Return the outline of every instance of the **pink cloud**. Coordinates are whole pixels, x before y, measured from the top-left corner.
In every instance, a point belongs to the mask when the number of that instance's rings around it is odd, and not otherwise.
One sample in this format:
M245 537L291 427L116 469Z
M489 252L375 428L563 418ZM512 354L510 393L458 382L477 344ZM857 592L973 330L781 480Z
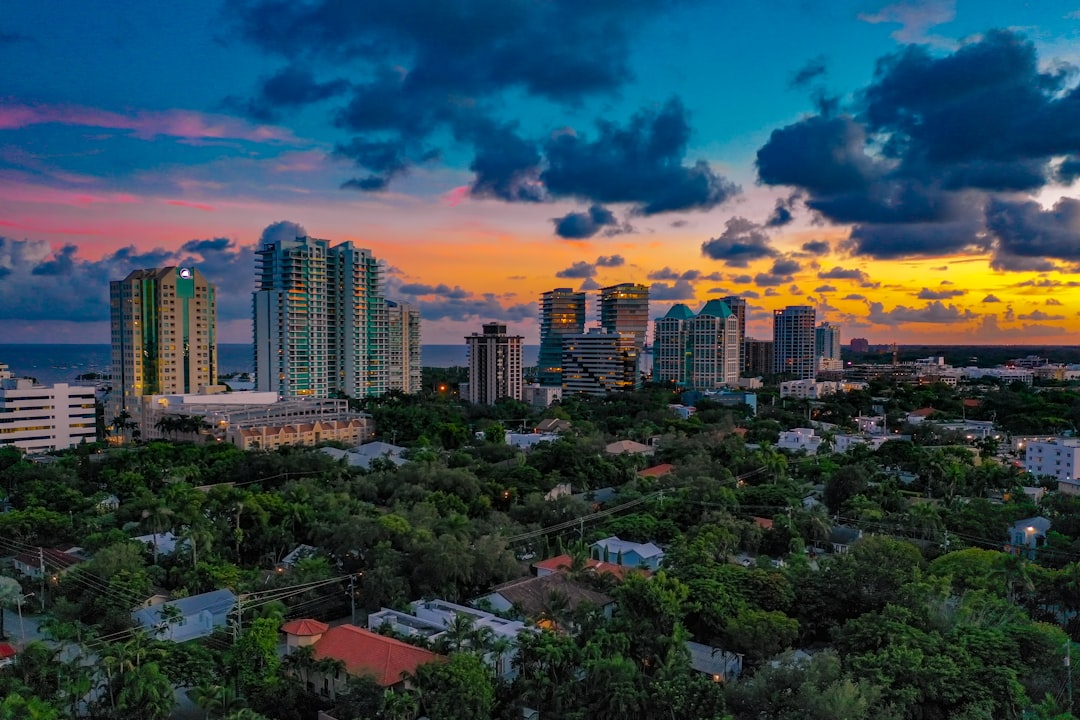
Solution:
M0 177L0 200L31 204L63 205L73 207L88 207L94 205L107 205L132 204L141 202L141 198L131 193L119 192L98 192L70 191L7 181Z
M443 194L442 199L443 203L451 207L455 207L463 201L467 196L469 190L469 186L458 186Z
M188 140L203 139L237 139L259 142L299 143L299 139L288 129L266 125L255 125L234 117L183 110L151 111L138 111L132 114L123 114L88 107L61 105L31 105L8 103L0 107L0 129L15 129L33 125L53 123L69 125L130 130L138 138L149 139L159 136L170 136Z
M216 208L208 204L192 202L180 200L168 200L167 204L175 206L190 208L208 212L215 211Z

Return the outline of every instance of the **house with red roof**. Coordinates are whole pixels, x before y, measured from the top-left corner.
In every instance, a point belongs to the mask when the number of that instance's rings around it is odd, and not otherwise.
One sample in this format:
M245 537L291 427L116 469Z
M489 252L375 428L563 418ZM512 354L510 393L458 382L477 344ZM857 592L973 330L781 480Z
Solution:
M407 687L407 677L414 674L419 666L433 662L444 662L446 657L419 647L348 624L333 627L311 620L296 620L283 625L282 630L285 634L287 652L302 646L313 646L313 659L317 661L330 659L342 663L345 675L369 677L383 688ZM324 673L314 669L309 675L308 685L332 700L338 692L345 692L347 679L338 671Z
M602 561L594 558L586 559L585 569L596 574L609 574L619 581L623 581L629 572L638 572L649 576L652 572L644 568L635 568ZM564 554L531 564L538 578L558 572L568 572L572 566L573 558L568 554Z
M16 649L11 644L5 643L0 643L0 668L13 664L17 653Z

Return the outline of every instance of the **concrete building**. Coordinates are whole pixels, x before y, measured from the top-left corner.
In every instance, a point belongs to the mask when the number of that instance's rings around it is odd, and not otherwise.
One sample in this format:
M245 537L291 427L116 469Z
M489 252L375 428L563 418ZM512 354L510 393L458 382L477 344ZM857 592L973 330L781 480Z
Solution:
M485 323L481 334L475 333L465 338L468 349L469 373L468 386L463 394L470 403L490 405L504 397L523 400L522 336L507 334L507 325L500 323Z
M653 379L657 382L674 382L678 387L693 390L712 390L735 385L740 375L740 350L742 345L739 335L739 318L724 301L710 299L696 315L681 303L673 306L666 315L655 322L653 351L654 357Z
M96 436L95 387L63 384L48 386L36 385L31 378L0 378L0 447L14 446L28 453L45 452L68 448L83 442L95 442Z
M811 456L816 454L824 438L816 435L815 430L811 428L795 428L789 431L784 431L780 433L776 448L784 450L797 451L802 450Z
M110 282L112 388L106 410L106 423L137 405L139 397L146 395L202 392L217 386L216 302L214 288L195 267L169 267L132 271L125 279Z
M841 336L840 327L824 321L815 330L815 347L816 369L820 371L837 371L843 368L841 357Z
M855 353L865 353L869 351L869 341L865 338L854 338L850 341L849 346L850 350Z
M387 320L382 288L382 269L370 251L346 242L333 246L327 240L299 237L265 242L257 251L256 288L253 297L256 378L257 390L275 392L282 397L329 397L340 391L355 398L384 394L387 381Z
M737 319L738 329L738 333L739 373L741 374L746 365L745 348L744 342L746 338L746 322L749 308L745 299L738 296L728 296L721 299L730 309Z
M563 341L567 336L583 334L585 330L586 306L586 297L584 292L575 291L570 288L558 288L541 294L540 313L540 346L538 358L538 378L540 386L551 387L562 387L562 363Z
M412 305L391 300L385 300L387 324L386 391L397 390L407 394L419 393L422 388L422 366L421 321L419 309Z
M1036 477L1052 477L1062 483L1070 483L1080 479L1080 438L1056 438L1047 441L1033 440L1027 443L1023 469Z
M563 340L562 371L562 385L564 395L582 393L601 396L610 392L636 389L641 381L638 370L639 350L633 333L615 333L594 329L587 333L565 336Z
M635 283L623 283L600 289L599 299L600 328L610 333L629 333L633 334L635 347L640 351L644 349L649 319L649 286Z
M771 341L748 338L743 341L743 354L744 362L742 374L747 377L766 377L773 374L773 351L774 343Z
M816 373L815 350L815 332L816 310L810 306L788 306L780 310L774 310L773 339L773 369L775 373L794 379L812 379Z

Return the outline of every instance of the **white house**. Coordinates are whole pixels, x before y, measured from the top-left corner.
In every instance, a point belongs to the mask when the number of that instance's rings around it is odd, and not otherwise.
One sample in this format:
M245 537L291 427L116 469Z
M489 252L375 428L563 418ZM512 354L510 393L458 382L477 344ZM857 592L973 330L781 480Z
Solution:
M131 614L135 623L160 638L180 642L206 637L212 634L215 629L226 627L228 615L235 607L236 597L230 590L222 589L140 609Z
M777 444L777 448L784 450L796 451L803 450L812 455L816 454L823 440L823 438L815 434L815 430L811 428L794 428L793 430L781 432Z

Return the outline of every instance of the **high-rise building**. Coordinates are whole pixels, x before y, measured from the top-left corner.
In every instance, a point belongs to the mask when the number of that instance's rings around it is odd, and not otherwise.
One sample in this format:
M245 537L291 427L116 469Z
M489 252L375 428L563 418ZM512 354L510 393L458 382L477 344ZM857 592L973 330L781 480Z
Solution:
M613 333L594 328L591 332L565 336L563 341L562 368L563 395L578 393L601 395L616 391L637 389L640 382L640 375L638 371L639 353L633 333Z
M608 333L632 333L639 351L644 348L649 320L649 286L635 283L623 283L600 289L599 304L600 327Z
M812 306L788 306L783 309L774 311L773 338L773 371L789 379L811 379L815 377L816 368L815 355L815 334L816 312Z
M748 311L748 306L746 300L738 296L728 296L721 299L730 309L737 319L738 331L739 361L740 375L746 365L744 341L746 337L746 323Z
M815 351L817 370L842 370L841 349L841 330L839 326L824 321L815 329Z
M466 399L475 404L494 404L497 400L508 397L521 401L523 385L522 354L523 336L509 335L505 323L484 323L482 333L465 337L468 350L469 378Z
M773 342L769 341L746 338L743 343L744 351L744 363L743 376L748 377L766 377L773 374Z
M257 390L277 392L281 397L329 397L341 392L352 397L379 395L386 391L387 334L385 306L381 291L381 268L370 252L347 242L331 247L329 241L307 237L267 242L257 250L257 283L253 296L256 379Z
M563 340L566 336L584 333L586 310L586 300L585 293L575 291L570 288L558 288L542 294L540 310L540 346L538 360L539 384L543 386L562 386L562 362Z
M217 385L216 311L215 289L195 267L169 267L133 271L123 280L110 282L112 387L105 419L106 425L123 412L132 413L139 404L139 397L148 395L198 393Z
M420 314L417 308L409 304L386 300L387 324L387 390L398 390L405 393L415 393L420 391L422 382L421 331Z
M653 379L658 382L673 382L681 387L696 390L711 390L735 384L739 377L741 368L739 359L740 349L738 318L724 301L711 300L695 315L684 304L677 304L662 318L655 322L653 351L654 357Z
M857 353L865 353L869 351L869 341L865 338L853 338L850 342L850 351Z

